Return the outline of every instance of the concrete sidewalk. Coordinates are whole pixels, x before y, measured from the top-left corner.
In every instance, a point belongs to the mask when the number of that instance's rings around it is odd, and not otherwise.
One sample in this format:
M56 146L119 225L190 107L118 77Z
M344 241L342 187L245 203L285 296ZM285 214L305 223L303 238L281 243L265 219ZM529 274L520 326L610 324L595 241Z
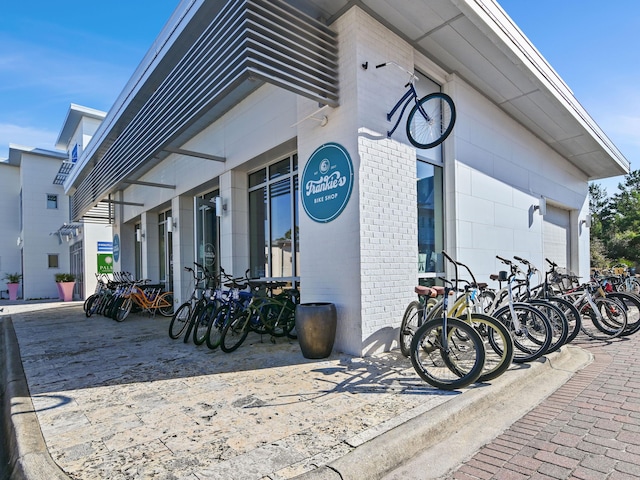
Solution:
M494 382L455 392L444 392L431 388L416 375L409 360L394 352L360 358L336 354L325 360L305 360L296 341L279 339L274 343L253 333L235 353L226 354L168 338L168 319L132 315L122 324L100 316L85 318L81 304L50 304L4 306L3 336L2 369L9 372L5 378L4 401L8 428L18 436L11 446L15 478L144 479L363 479L379 478L413 456L470 425L479 416L492 418L488 411L508 405L515 394L528 399L511 412L514 421L570 378L574 372L589 362L590 356L582 349L569 346L541 361L513 368ZM431 472L435 475L453 468L506 426L496 426L470 435L458 457L453 455ZM25 368L24 388L20 388L19 365Z

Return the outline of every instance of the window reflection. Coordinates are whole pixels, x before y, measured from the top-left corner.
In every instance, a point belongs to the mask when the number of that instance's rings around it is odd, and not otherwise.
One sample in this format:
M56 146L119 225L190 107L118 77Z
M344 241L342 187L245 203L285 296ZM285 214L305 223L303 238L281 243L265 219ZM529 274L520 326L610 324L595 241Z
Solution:
M418 271L420 275L432 272L439 272L443 270L441 254L443 247L442 168L419 160L417 164L417 198L418 220Z

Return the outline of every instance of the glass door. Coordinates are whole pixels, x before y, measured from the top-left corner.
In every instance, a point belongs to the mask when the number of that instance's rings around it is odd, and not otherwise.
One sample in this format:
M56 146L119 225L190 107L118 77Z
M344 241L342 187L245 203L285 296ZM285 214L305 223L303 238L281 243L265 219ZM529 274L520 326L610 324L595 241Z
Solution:
M218 191L214 191L203 196L195 198L196 224L196 261L207 269L208 272L217 275L219 271L218 255L219 249L219 227L214 200L219 195Z
M172 227L168 224L171 220L172 216L171 210L167 210L159 215L159 222L158 226L159 230L159 274L160 282L164 287L166 291L173 291L173 252Z

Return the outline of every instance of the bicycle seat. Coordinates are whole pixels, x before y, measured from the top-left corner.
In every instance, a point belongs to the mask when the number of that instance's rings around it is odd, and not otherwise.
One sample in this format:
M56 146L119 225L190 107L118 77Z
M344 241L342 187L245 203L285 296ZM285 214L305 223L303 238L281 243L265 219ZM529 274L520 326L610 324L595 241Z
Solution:
M440 295L444 294L444 287L440 287L436 286L436 287L417 286L414 288L414 292L421 296L426 296L432 298L434 298Z

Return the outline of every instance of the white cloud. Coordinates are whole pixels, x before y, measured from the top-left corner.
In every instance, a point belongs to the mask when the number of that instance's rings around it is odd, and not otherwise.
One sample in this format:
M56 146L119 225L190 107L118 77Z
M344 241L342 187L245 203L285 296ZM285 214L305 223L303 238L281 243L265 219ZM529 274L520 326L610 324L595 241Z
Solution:
M0 123L0 158L8 158L9 143L32 147L36 147L50 150L55 149L55 141L57 140L58 132L50 130L27 127L16 125Z

